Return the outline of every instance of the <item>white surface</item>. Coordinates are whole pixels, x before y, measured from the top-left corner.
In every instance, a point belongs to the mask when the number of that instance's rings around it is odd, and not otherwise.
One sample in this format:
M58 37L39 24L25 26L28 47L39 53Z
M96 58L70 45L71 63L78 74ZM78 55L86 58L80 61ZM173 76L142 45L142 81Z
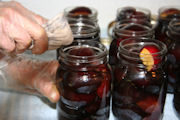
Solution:
M41 15L47 18L51 18L60 12L62 12L64 9L65 8L69 6L77 6L81 5L90 6L96 8L98 12L98 17L102 35L102 37L106 37L107 36L106 32L107 26L109 23L111 21L115 19L117 8L127 6L135 6L148 8L153 14L157 14L158 9L163 6L172 5L179 5L180 7L180 0L16 0L18 1L24 5L24 6ZM5 0L3 1L7 1L9 0Z
M166 98L165 108L164 112L164 116L163 120L178 120L178 118L176 117L172 102L173 100L173 95L172 94L168 94Z

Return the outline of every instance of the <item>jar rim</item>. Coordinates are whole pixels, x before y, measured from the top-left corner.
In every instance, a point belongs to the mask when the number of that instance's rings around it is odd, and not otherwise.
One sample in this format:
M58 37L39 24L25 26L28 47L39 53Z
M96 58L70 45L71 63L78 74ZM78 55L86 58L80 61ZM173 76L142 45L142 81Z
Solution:
M116 33L116 34L121 35L128 36L129 34L142 36L151 35L154 33L154 28L149 22L145 21L143 21L143 24L139 23L135 23L139 21L134 19L132 20L123 20L116 23L114 30ZM123 26L127 26L128 25L135 25L142 26L147 29L144 31L135 31L131 30L119 29L123 27Z
M107 50L105 46L99 42L98 41L84 40L74 40L72 44L60 47L59 51L58 49L59 55L60 55L58 59L65 59L66 61L70 61L74 63L77 63L78 60L78 63L87 63L96 61L100 59L103 59L106 55L107 57ZM68 50L72 50L74 48L82 48L80 47L90 48L96 51L97 51L96 54L89 56L84 56L70 55L68 52Z
M166 5L168 6L163 6L158 9L158 13L159 19L163 19L163 20L168 22L169 21L173 18L170 18L166 16L167 17L162 17L161 14L166 10L171 9L169 8L178 9L180 12L180 6L177 6L173 5L175 6L171 5ZM177 16L175 17L180 18L180 14L176 14L173 16Z
M180 34L180 29L177 29L176 27L177 25L180 26L180 19L172 19L169 24L168 27L169 31L174 34Z
M162 12L165 12L163 11L171 8L174 8L180 10L180 6L176 5L178 6L172 5L165 5L167 6L163 6L158 9L159 16Z
M118 48L120 52L121 53L129 57L130 58L138 60L140 59L139 55L143 53L141 53L133 51L128 51L130 50L126 49L124 45L128 43L129 43L130 46L130 42L132 46L133 44L131 43L134 43L134 45L140 45L142 46L141 49L146 45L157 45L155 46L159 47L159 49L160 51L155 53L151 53L152 56L156 56L160 57L165 56L166 52L167 54L167 49L166 45L162 42L158 40L151 38L138 37L136 38L130 38L122 40L119 45L119 48ZM133 55L135 56L132 56Z
M91 36L95 34L100 31L99 25L96 23L89 20L84 20L86 19L81 20L77 20L71 19L68 21L69 23L74 36L80 36L78 35L87 36ZM73 28L76 28L79 27L78 29L80 29L80 31L76 30L77 29L73 30ZM84 28L86 29L81 29Z

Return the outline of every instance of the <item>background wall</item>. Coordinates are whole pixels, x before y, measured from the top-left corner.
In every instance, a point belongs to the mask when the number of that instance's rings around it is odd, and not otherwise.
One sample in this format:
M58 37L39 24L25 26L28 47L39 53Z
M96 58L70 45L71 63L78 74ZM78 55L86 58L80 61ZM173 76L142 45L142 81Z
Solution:
M80 5L90 6L96 8L98 11L98 16L99 22L101 29L102 37L106 37L107 34L106 33L107 26L111 20L115 19L116 13L117 8L125 6L134 6L143 7L147 8L151 10L152 14L156 14L158 13L158 9L163 6L174 5L179 5L180 7L180 0L16 0L18 1L24 5L24 6L41 15L47 18L50 18L63 11L63 9L69 6L73 6ZM8 0L3 0L6 1Z

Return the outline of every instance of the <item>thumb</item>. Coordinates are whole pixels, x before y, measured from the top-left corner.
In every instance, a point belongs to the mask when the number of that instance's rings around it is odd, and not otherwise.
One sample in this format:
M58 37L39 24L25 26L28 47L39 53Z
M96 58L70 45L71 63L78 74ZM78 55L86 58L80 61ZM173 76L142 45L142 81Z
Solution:
M52 61L47 64L46 65L43 69L42 72L37 75L34 80L34 85L35 89L37 89L40 93L46 97L52 102L53 102L53 103L58 101L60 97L60 96L59 92L56 86L54 81L57 69L59 65L57 61Z
M44 82L44 80L42 81L41 79L39 82L38 80L37 87L38 91L44 96L48 98L51 102L55 103L59 100L60 96L59 92L56 86L53 82Z

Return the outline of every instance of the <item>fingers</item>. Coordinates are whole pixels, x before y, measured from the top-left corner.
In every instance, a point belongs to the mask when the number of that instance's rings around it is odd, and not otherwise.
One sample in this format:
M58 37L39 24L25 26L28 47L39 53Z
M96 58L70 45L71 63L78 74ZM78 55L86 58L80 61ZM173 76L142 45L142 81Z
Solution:
M7 44L7 45L2 45L2 47L3 49L3 46L7 46L9 47L4 49L9 49L9 52L16 51L14 52L20 53L25 51L31 44L31 38L27 31L22 28L22 27L17 25L15 26L12 24L7 20L1 19L2 27L1 27L4 31L4 33L0 34L0 36L2 36L6 37L4 38L1 37L3 42ZM9 46L8 44L13 44L13 46ZM9 27L6 27L7 26Z
M35 20L39 25L42 25L46 23L47 21L48 20L42 17L43 16L38 15L35 13L22 6L21 4L15 1L10 1L9 4L11 7L17 6L14 8L19 12L26 15L31 15L31 19Z
M0 48L6 51L6 52L10 52L14 51L15 47L15 45L14 41L11 40L5 33L1 28L0 26L0 39L1 37L0 44Z
M41 93L42 95L46 97L52 102L56 102L59 100L60 96L58 89L56 87L56 81L55 83L56 77L56 73L57 69L59 66L58 61L43 62L41 61L34 61L26 59L22 59L21 57L15 57L17 58L12 57L13 61L12 60L8 60L13 62L8 62L8 66L5 71L8 77L6 78L13 78L6 81L9 82L16 90L20 87L22 91L27 92L27 90L36 90L37 93Z
M32 53L35 54L41 54L45 52L47 49L48 51L48 39L46 33L43 28L39 27L39 28L34 26L34 28L38 28L36 30L35 29L36 33L33 31L30 31L33 29L30 28L28 32L30 33L34 41L34 43L33 41L34 45L32 49Z
M47 22L47 19L44 18L39 15L36 14L22 6L20 3L14 1L10 3L13 4L16 6L16 10L20 13L22 13L20 14L25 16L23 17L22 18L23 23L21 24L24 28L30 35L34 41L33 40L34 47L33 45L32 53L36 54L40 54L44 52L48 49L48 39L46 33L44 29L41 25L42 25Z
M51 82L45 82L47 78L44 78L44 82L41 80L39 80L37 84L38 84L38 86L39 90L38 90L43 96L47 97L50 101L54 103L58 101L60 97L60 95L58 89L57 90L56 85Z
M55 81L52 80L55 80L56 74L57 69L59 65L57 61L53 61L48 63L47 63L43 69L42 68L43 73L39 73L39 75L37 75L34 81L35 86L34 84L35 89L37 89L41 94L45 96L52 102L57 102L59 100L60 96L59 92L55 84Z
M22 52L26 49L28 48L32 41L33 39L33 44L32 53L36 54L40 54L44 52L48 49L48 39L46 33L44 29L40 24L43 24L46 20L30 11L25 8L16 2L6 2L6 3L3 8L3 5L0 5L0 11L1 9L0 16L0 24L3 26L1 26L5 34L3 35L8 35L4 38L8 38L9 41L11 41L11 44L15 44L15 49ZM6 39L1 39L1 45L0 47L7 50L7 51L11 51L12 49L12 47L10 48L5 40L8 40ZM2 45L6 45L7 46L2 46Z
M36 22L32 22L34 21L23 16L16 16L19 17L16 22L20 21L18 22L22 23L20 24L22 28L23 27L26 30L34 41L33 42L34 46L33 44L32 53L35 54L40 54L44 52L48 49L48 39L45 31L43 27L37 23Z

